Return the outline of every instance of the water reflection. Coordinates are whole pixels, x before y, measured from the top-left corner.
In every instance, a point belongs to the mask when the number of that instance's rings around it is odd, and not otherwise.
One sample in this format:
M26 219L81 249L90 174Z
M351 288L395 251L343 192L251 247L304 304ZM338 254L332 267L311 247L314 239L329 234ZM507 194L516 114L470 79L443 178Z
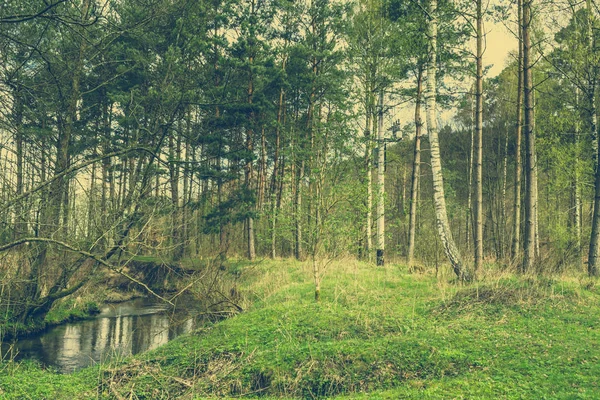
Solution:
M95 319L57 326L39 335L19 340L15 345L17 352L16 359L34 358L46 365L54 366L64 374L106 359L140 353L160 346L180 335L191 331L197 327L197 320L186 311L170 312L163 306L144 299L138 299L133 301L107 307ZM9 344L2 343L3 355Z

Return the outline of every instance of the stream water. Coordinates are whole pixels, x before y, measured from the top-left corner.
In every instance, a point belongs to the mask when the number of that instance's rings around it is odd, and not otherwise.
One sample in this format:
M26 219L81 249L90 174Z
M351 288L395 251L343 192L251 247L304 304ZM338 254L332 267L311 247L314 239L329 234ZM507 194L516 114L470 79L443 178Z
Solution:
M21 339L12 343L2 343L2 357L7 358L12 356L15 360L24 359L35 359L48 366L52 366L62 373L68 373L107 359L140 353L160 346L180 335L194 330L200 322L188 308L178 307L179 311L174 312L152 299L136 299L128 302L104 306L99 315L92 319L64 324L49 329L39 334Z

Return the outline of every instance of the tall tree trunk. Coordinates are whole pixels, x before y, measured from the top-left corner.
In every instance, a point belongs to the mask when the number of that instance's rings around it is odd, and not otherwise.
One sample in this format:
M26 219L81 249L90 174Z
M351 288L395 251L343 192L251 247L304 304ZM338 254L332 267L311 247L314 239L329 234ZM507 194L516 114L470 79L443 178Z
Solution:
M109 205L110 198L109 189L109 181L111 176L110 171L112 167L112 162L110 158L104 158L102 162L102 183L101 206L101 218L102 230L108 233L103 235L101 241L101 248L108 245L110 235L109 230L110 221L109 216L111 215ZM102 101L102 131L101 138L103 145L103 154L107 154L111 152L109 147L111 134L111 130L109 118L109 107L108 98Z
M475 97L471 95L471 114L470 137L470 148L468 168L468 194L466 216L465 224L466 234L465 232L467 250L471 249L471 245L473 230L473 195L473 175L474 169L475 147L475 120L476 116L475 109Z
M110 196L109 200L110 208L111 212L115 212L117 207L116 203L117 199L116 192L116 178L115 180L117 162L117 160L111 161L111 167L108 171L108 176ZM112 126L113 114L113 103L108 101L108 110L107 131L110 132ZM114 149L110 149L111 152Z
M437 0L431 0L429 4L429 11L430 19L428 29L428 35L430 39L430 59L427 72L427 89L426 93L428 134L431 148L431 166L433 178L434 200L438 232L446 254L456 275L461 280L471 280L471 275L464 267L458 249L453 239L447 215L441 162L437 127L436 112L436 88L437 32L438 28L437 11Z
M536 192L537 181L536 172L536 155L535 144L533 90L533 83L531 45L530 31L532 18L531 13L531 8L532 0L523 0L523 52L524 86L524 101L525 111L524 130L526 150L525 168L526 176L525 199L525 220L524 257L521 266L521 272L524 273L532 269L536 262L536 210L537 206L536 201L537 197Z
M508 167L508 156L509 134L509 129L508 124L506 127L503 160L503 173L502 186L501 209L501 222L500 226L501 232L500 231L501 245L501 258L504 259L506 258L507 248L506 240L507 232L507 211L506 207L507 199L507 189Z
M250 116L251 121L249 121L250 126L246 132L246 148L248 154L245 166L245 182L246 190L251 191L252 189L253 173L252 156L254 151L253 136L253 125L255 117L253 110ZM247 255L249 260L254 260L256 256L254 234L254 220L252 216L248 216L246 221L247 237ZM251 55L248 60L249 64L249 77L247 97L248 97L248 103L252 108L254 91L253 70L252 72L254 58ZM254 13L254 3L252 9L252 13Z
M42 148L40 149L41 155L40 182L44 182L47 178L48 160L46 149ZM36 218L36 229L35 236L39 238L43 230L45 206L40 206ZM44 115L41 122L42 131L46 129L46 115ZM47 191L42 189L41 196L43 198L47 198Z
M295 207L294 211L295 217L295 258L298 260L304 260L303 242L302 233L302 191L303 185L302 181L304 176L305 162L303 158L300 162L300 165L298 169L296 178Z
M67 238L69 233L69 229L68 222L69 224L70 206L70 198L71 182L67 179L64 183L64 196L62 200L63 201L62 210L62 226L63 238ZM67 159L67 169L70 165L70 153ZM65 250L64 255L68 254Z
M534 193L534 214L535 234L534 239L535 246L536 260L538 260L540 256L540 249L539 210L539 193L538 182L539 170L538 165L537 150L534 155L534 169L533 173ZM533 96L533 116L532 120L535 127L535 108L536 100L534 91Z
M369 262L371 261L372 241L372 213L373 199L372 186L371 155L372 150L371 127L372 109L370 105L372 104L370 100L371 96L370 91L367 95L366 109L365 136L365 157L364 161L366 176L367 196L365 230L365 251L366 257Z
M319 128L314 121L320 121L321 113L321 106L316 104L317 87L316 83L319 73L318 65L320 60L316 56L317 49L314 41L312 47L313 56L311 61L312 65L312 73L311 90L309 100L306 125L307 141L310 145L308 153L307 166L307 195L306 199L307 207L307 230L309 234L307 242L312 255L315 256L314 250L316 246L318 223L319 200L318 195L318 184L314 175L319 163L320 150L316 141L316 132ZM311 24L311 35L317 38L317 19L313 18ZM313 9L315 2L311 0L309 8ZM318 108L318 118L315 118L315 108Z
M385 180L385 154L386 148L384 139L385 137L383 127L383 114L384 94L382 89L379 94L378 117L378 129L377 133L378 141L378 156L377 179L378 194L377 209L377 251L376 262L378 266L385 266Z
M264 123L261 129L261 155L258 180L259 178L258 189L258 202L257 209L262 211L265 200L266 182L267 171L266 173L267 159L267 144L265 128Z
M24 165L23 148L24 144L23 135L23 102L21 98L21 91L15 88L14 92L13 107L15 134L17 172L16 175L16 196L19 196L23 194L24 178ZM16 239L24 235L26 229L24 215L25 210L21 202L17 202L15 209L15 214L14 237Z
M189 254L191 254L191 244L196 242L196 238L200 236L200 227L195 224L194 213L195 212L193 208L189 207L187 211L188 215L186 223L188 227L187 242L189 250ZM193 200L194 190L194 184L195 178L193 169L190 164L189 171L189 178L187 204L191 205ZM196 146L190 145L190 162L196 162ZM191 115L188 116L189 120L191 126ZM193 136L189 136L191 142ZM192 235L192 231L195 236L194 238Z
M128 177L127 172L127 160L124 156L121 160L121 171L119 175L119 183L117 199L117 209L120 209L123 204L123 201L125 197L126 193L127 181Z
M476 274L482 268L483 262L483 186L482 178L483 150L483 69L482 61L483 55L483 28L482 5L482 0L477 0L477 26L476 30L477 40L476 69L476 91L475 95L476 99L475 138L475 211L474 215L475 219L474 246L474 268Z
M513 200L514 220L512 230L512 235L511 258L513 263L520 265L521 261L520 247L521 243L521 196L522 158L521 154L522 136L523 110L523 92L524 80L523 57L523 31L522 4L523 0L518 0L518 39L519 43L518 60L518 83L516 105L516 132L515 157L514 202Z
M223 203L223 188L224 184L223 179L223 139L220 137L218 147L218 153L215 161L217 173L217 201L219 205ZM227 226L223 223L222 219L219 219L219 255L221 259L226 259L228 247L227 240ZM214 89L217 90L220 84L219 63L220 57L219 42L214 40L214 46L213 50L214 58L213 64L214 72ZM215 122L221 117L220 108L218 104L216 104L214 114ZM219 26L215 23L213 34L215 38L218 37ZM216 16L219 12L219 2L214 3L215 8L214 11ZM187 117L191 125L191 114ZM191 180L190 182L190 189L191 187Z
M415 134L414 153L411 186L411 197L409 217L409 233L407 263L409 267L413 267L413 262L415 245L416 223L418 200L418 193L420 174L421 152L422 121L421 114L422 90L423 71L423 67L419 66L417 78L417 89L415 105L415 112L414 116L416 133Z
M271 203L271 258L275 259L277 255L276 248L276 240L278 212L279 212L277 205L278 182L280 163L279 163L281 144L281 131L283 119L284 95L284 88L281 86L279 94L276 131L274 160L270 191ZM282 65L282 70L285 71L285 66L286 62L284 57Z
M575 124L574 142L575 150L573 190L574 199L573 210L574 229L577 261L577 267L581 266L582 260L582 242L581 233L582 225L581 210L582 204L581 199L580 176L580 164L579 160L580 156L580 140L581 128L579 119L577 117ZM579 89L575 88L576 98L576 104L575 109L579 110Z
M171 199L173 210L171 217L171 244L173 249L172 254L174 261L179 261L183 255L183 248L181 242L181 240L179 194L179 176L180 172L178 162L180 161L181 151L181 141L179 136L176 140L174 139L175 131L173 129L169 135L169 153L170 161L169 166Z
M87 231L87 235L88 241L92 241L95 234L94 216L94 212L97 212L96 207L96 201L95 197L96 187L96 173L97 165L95 162L92 166L90 184L88 204ZM97 158L98 156L97 147L95 147L94 152L94 157Z
M191 122L188 108L188 110L186 121L186 134L184 148L185 153L184 160L185 162L183 170L183 194L182 198L183 200L181 216L182 238L181 236L182 248L183 246L182 253L184 256L190 253L188 247L189 239L189 207L188 209L191 184L190 175L190 161L192 161L190 157L191 149L190 141L191 133Z
M600 274L599 264L600 240L600 147L598 144L598 129L597 114L595 98L597 70L598 66L591 60L588 67L590 70L587 91L588 103L590 118L590 128L594 144L594 152L595 158L594 162L595 174L595 194L592 221L592 230L590 240L588 259L588 275L594 277ZM592 28L594 22L593 11L591 4L591 0L586 0L587 20L587 34L589 50L589 58L594 54L595 46L595 41Z

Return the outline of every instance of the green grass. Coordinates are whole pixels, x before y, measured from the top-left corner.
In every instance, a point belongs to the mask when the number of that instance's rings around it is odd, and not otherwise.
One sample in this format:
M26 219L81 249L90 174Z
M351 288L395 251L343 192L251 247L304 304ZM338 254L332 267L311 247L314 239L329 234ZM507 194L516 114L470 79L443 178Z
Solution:
M600 397L600 293L592 282L561 278L521 278L495 273L474 284L462 287L449 283L451 276L436 278L429 274L409 274L397 265L383 269L351 261L331 264L323 281L321 303L315 304L309 265L290 261L251 263L235 263L228 271L238 277L238 288L244 296L244 313L206 327L191 335L181 337L158 349L133 358L84 370L72 375L58 375L27 364L6 365L0 375L0 398L137 398L141 399L261 396L268 398L427 398L460 398L591 399Z
M47 326L54 326L63 323L63 322L79 320L91 317L99 313L100 311L98 304L93 301L88 301L83 304L76 304L73 300L69 300L54 307L49 311L44 320Z
M77 302L72 299L67 300L55 303L51 310L46 315L43 320L35 321L29 321L25 324L16 322L10 320L10 315L3 315L0 319L0 337L7 339L24 336L40 332L50 327L56 326L66 322L81 320L89 318L94 316L100 312L100 310L97 303L93 301Z

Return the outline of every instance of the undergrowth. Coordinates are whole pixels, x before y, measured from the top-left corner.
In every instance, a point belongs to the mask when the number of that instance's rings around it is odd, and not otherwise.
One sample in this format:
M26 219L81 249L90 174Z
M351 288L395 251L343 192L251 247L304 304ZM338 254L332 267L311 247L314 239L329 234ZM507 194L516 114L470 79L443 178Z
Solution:
M498 398L595 398L600 392L600 317L599 294L591 281L559 277L549 278L515 277L507 273L489 273L477 282L463 286L449 283L451 276L409 272L397 266L378 268L351 260L335 262L322 282L322 300L318 304L313 301L310 266L302 263L287 261L229 264L226 273L236 281L237 303L245 311L231 318L205 326L193 334L181 337L158 349L129 359L114 361L69 375L58 375L31 365L6 367L0 375L1 394L6 398L27 397L29 393L42 394L30 398L103 398L160 399L259 396L266 398ZM72 389L69 395L62 395L64 385Z

